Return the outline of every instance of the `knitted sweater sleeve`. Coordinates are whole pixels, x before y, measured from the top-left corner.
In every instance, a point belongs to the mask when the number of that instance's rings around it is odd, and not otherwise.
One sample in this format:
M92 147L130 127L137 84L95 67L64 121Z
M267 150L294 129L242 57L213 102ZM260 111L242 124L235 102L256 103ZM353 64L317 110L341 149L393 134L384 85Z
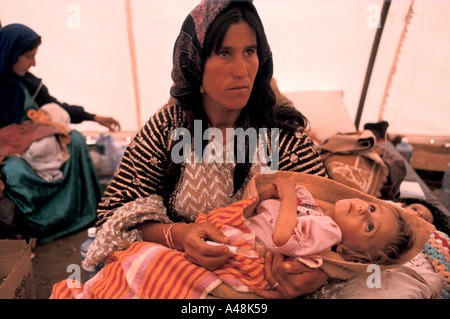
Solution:
M168 151L171 146L171 135L174 128L181 117L181 113L176 106L171 106L163 109L150 118L130 143L124 153L121 163L105 193L104 197L100 203L97 213L98 222L96 227L99 227L123 205L141 198L145 198L151 196L157 196L162 198L164 191L164 184L166 173L169 163Z
M112 181L106 190L105 195L99 205L97 213L97 232L95 240L90 247L83 266L95 265L115 251L126 249L134 242L142 240L142 233L132 226L150 220L166 223L171 223L163 200L164 184L168 163L168 151L171 146L171 135L181 114L175 106L169 106L152 116L128 146Z
M305 173L327 177L326 170L321 159L317 148L311 138L305 133L299 130L293 133L285 130L280 130L279 139L279 170L300 172Z

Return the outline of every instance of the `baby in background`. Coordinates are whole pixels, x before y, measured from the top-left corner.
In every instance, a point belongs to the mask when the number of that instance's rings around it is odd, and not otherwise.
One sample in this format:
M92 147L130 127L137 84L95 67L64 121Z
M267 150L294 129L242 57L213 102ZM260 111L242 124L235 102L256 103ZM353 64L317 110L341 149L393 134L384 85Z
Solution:
M403 205L399 205L408 212L414 214L432 224L434 222L434 218L432 212L431 214L431 210L426 207L426 206L419 203L411 203L413 204Z
M293 257L303 257L333 249L347 261L382 264L392 264L412 247L412 232L398 212L377 204L364 201L357 198L343 199L336 202L332 210L323 212L307 189L302 186L296 186L293 180L278 178L273 181L272 188L261 194L261 201L256 210L256 214L248 219L248 224L255 234L258 243L274 251Z
M64 163L68 158L69 155L63 150L61 145L55 135L52 135L33 142L22 154L22 158L32 167L41 178L48 182L56 181L64 177L61 168ZM38 110L30 110L28 114L31 119L36 123L46 124L54 126L57 130L66 134L69 134L70 130L70 116L64 109L55 103L51 103L44 105Z

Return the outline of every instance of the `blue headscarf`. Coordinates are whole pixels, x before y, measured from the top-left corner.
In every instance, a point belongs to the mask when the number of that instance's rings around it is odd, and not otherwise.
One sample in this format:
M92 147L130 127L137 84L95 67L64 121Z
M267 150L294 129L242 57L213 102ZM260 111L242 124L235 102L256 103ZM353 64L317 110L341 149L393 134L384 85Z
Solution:
M0 28L0 104L1 108L0 121L0 128L7 125L20 122L23 114L24 94L23 90L20 84L21 77L12 72L12 67L20 55L22 55L32 42L41 37L27 26L20 24L10 24Z

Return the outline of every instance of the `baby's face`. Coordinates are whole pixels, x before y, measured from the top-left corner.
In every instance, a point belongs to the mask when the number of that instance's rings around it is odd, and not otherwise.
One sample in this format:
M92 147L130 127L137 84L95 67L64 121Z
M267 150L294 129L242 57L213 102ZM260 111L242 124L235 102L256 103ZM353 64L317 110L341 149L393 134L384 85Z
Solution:
M356 198L351 199L346 199L338 201L335 205L334 210L327 214L335 221L340 228L342 233L342 244L353 250L368 252L377 249L383 249L391 242L398 230L398 220L392 211L385 207L378 205L369 203Z
M431 212L427 207L421 204L411 204L404 207L403 208L409 213L419 216L419 217L424 219L428 222L432 224L434 220L433 214Z
M50 121L52 120L50 114L44 110L39 110L39 117L40 121Z

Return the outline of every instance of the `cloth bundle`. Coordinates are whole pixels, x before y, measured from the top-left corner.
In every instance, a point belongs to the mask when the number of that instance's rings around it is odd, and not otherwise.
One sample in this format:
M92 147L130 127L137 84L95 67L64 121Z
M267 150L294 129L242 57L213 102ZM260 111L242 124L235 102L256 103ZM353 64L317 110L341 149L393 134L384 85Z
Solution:
M339 133L327 139L324 143L320 145L322 159L329 175L332 179L362 191L368 194L379 197L381 194L380 190L387 181L389 173L389 169L379 155L373 148L376 141L375 137L371 131L365 130L366 131L351 133Z
M5 127L0 130L0 164L3 159L11 156L22 157L36 172L43 179L48 182L58 180L64 178L60 167L69 160L68 145L71 142L70 135L71 130L69 126L70 122L70 115L61 107L55 103L50 103L43 106L38 110L29 110L28 115L31 120L17 124L13 123ZM4 184L0 184L0 191L4 188Z
M7 157L18 157L29 148L31 144L44 138L52 136L59 132L53 127L32 123L14 124L14 123L0 129L0 165ZM1 179L0 181L0 197L3 196L3 191L5 187Z
M264 258L258 254L256 258L233 255L225 266L213 272L207 270L188 261L183 253L158 244L145 242L135 242L126 250L113 253L107 260L104 268L83 286L77 281L68 286L65 280L54 285L51 299L67 298L83 299L88 298L114 299L121 298L180 299L194 299L212 296L219 298L252 298L257 296L249 292L249 286L255 286L262 289L268 288L268 284L264 278ZM242 248L254 249L254 238L253 234L246 224L242 212L248 207L254 203L257 198L253 198L242 200L226 207L214 210L207 214L200 214L196 222L211 222L229 237L232 245Z

